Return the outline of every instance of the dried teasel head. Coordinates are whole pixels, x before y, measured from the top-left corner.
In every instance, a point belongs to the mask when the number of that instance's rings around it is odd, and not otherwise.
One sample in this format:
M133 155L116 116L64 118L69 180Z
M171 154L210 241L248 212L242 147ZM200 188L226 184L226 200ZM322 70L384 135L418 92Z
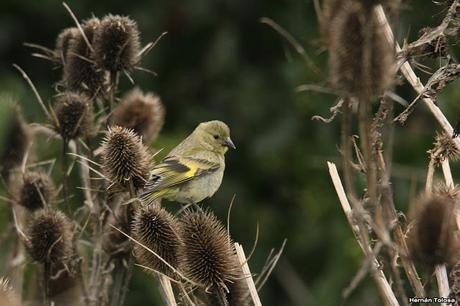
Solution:
M55 59L58 63L65 64L69 51L69 49L74 40L80 35L80 33L77 27L71 27L65 29L61 31L56 40L55 49L54 51L55 55Z
M96 32L94 43L95 56L95 60L100 67L111 72L128 71L132 70L139 60L140 44L139 37L139 33L136 22L129 18L117 15L107 15L102 19L101 23Z
M112 118L113 124L125 127L131 129L139 135L140 135L145 143L148 143L156 139L164 123L165 110L159 96L152 93L148 93L144 94L140 89L136 88L129 92L122 98L121 103L117 105L113 112Z
M415 212L411 212L412 227L409 233L409 244L411 256L416 260L429 267L433 267L438 264L450 263L458 257L459 246L458 239L455 235L456 228L455 215L457 204L452 197L442 193L435 193L430 196L426 196L419 199L413 206Z
M347 1L343 5L341 10L335 15L330 24L329 32L330 74L331 83L338 89L352 96L358 97L381 94L386 89L390 86L393 81L395 72L395 56L393 46L389 44L384 33L384 27L379 24L375 14L366 13L366 9L360 3L353 1Z
M44 209L34 213L29 221L26 231L26 235L28 238L27 249L33 260L42 263L46 263L57 264L65 262L69 260L73 254L73 227L71 221L61 212L49 209Z
M445 159L453 160L454 161L459 159L460 155L460 151L450 135L444 133L439 133L435 136L435 140L433 149L429 150L430 158L434 160L437 164L441 164Z
M178 279L177 274L170 266L177 270L179 262L179 251L182 243L178 233L178 223L173 215L168 212L158 204L154 203L140 207L135 214L132 231L133 237L143 245L134 244L134 253L138 262L145 266L162 273L172 278ZM169 266L147 249L145 247L153 251L169 264Z
M91 120L90 115L91 115L89 103L89 100L86 95L80 93L70 92L64 92L58 96L54 110L55 120L54 118L53 126L56 132L62 136L65 141L85 136L89 133Z
M228 283L233 281L238 277L235 251L225 228L212 212L196 212L188 211L180 218L180 235L183 241L182 261L182 268L185 272L188 278L197 283L206 289L214 292L228 289Z
M0 305L11 306L18 306L20 305L18 296L17 295L12 287L9 283L9 280L5 278L1 277L0 278Z
M146 148L142 143L141 137L137 135L131 130L118 126L112 126L109 130L102 144L102 163L104 173L111 182L118 187L127 188L131 181L135 188L143 188L149 175L149 167L150 165L148 152Z
M53 182L51 177L41 172L26 172L22 177L19 186L18 190L16 192L17 203L30 211L35 211L44 208L50 204L54 199L56 195L56 190Z
M17 107L11 110L11 114L7 121L6 132L4 135L4 141L0 149L0 166L1 176L5 178L9 178L9 172L15 167L21 164L31 141L31 133L29 127L24 121Z
M63 82L66 89L72 91L83 92L92 98L99 94L103 89L103 72L97 68L96 64L95 64L92 51L85 40L80 30L70 42L65 60L63 79ZM95 33L99 26L100 22L98 18L92 18L82 23L82 29L90 44L93 44Z

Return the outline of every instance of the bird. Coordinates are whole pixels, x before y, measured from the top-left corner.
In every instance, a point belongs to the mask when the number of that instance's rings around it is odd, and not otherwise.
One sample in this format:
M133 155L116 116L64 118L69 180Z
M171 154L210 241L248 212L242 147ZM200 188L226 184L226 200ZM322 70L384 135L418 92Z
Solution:
M164 199L185 204L195 205L207 198L212 197L219 188L223 178L225 167L225 155L229 148L237 149L230 137L230 129L224 122L217 120L203 122L198 125L193 132L173 149L169 153L163 160L152 168L150 172L150 176L139 197L147 203L152 203L158 199Z

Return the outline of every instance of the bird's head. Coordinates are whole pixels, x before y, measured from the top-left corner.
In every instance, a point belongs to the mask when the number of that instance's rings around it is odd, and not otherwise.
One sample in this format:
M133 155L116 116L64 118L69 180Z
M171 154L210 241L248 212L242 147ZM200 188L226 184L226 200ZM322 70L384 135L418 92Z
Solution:
M236 149L236 148L230 137L230 130L228 126L222 121L215 120L213 121L204 122L199 124L195 131L200 140L205 146L210 148L211 150L215 152L224 154L229 148Z

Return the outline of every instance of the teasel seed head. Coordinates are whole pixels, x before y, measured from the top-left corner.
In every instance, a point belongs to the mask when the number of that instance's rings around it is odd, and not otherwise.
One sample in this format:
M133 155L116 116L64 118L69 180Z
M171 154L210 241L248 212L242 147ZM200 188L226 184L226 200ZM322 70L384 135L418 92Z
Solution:
M458 257L459 245L454 234L456 230L455 214L457 203L451 197L441 194L434 194L428 197L422 197L415 205L416 211L411 218L413 221L413 226L409 234L409 244L411 255L414 259L427 266L432 268L436 265L450 263Z
M226 287L228 282L233 281L237 276L237 268L234 248L225 228L212 212L196 212L188 211L181 217L180 235L183 241L183 251L181 251L181 258L182 268L189 279L214 292Z
M85 136L89 133L91 120L90 117L91 113L90 112L89 99L84 94L73 92L64 92L58 96L54 110L55 118L53 124L55 131L60 134L65 141Z
M395 59L394 48L388 42L384 33L384 29L379 23L374 14L367 13L362 4L353 1L349 1L343 4L342 8L333 19L330 24L329 35L330 69L330 73L331 83L338 89L345 92L348 95L357 97L382 94L393 82L395 71Z
M139 59L140 46L139 33L136 22L129 18L117 15L107 15L102 20L100 26L96 32L94 43L95 54L95 59L99 67L111 72L128 71L132 70Z
M32 212L37 210L42 209L49 205L54 199L56 195L56 190L53 182L51 177L41 172L26 172L22 177L22 181L20 182L19 187L16 193L17 203Z
M19 306L19 300L17 295L14 290L9 283L9 280L5 278L1 277L0 280L0 305L9 306Z
M33 214L29 222L26 232L28 239L27 249L33 260L42 263L58 264L68 261L73 254L73 227L71 222L62 212L50 209L46 209L42 210L39 210Z
M134 219L132 233L134 238L142 244L157 254L171 266L175 269L178 269L179 259L179 252L182 242L177 232L178 228L178 223L174 216L161 207L158 202L153 204L141 206L137 211ZM173 269L168 266L164 262L141 245L134 243L134 253L138 262L145 266L162 273L174 279L179 278Z
M144 94L140 89L136 88L126 94L114 110L112 116L113 124L131 129L140 136L141 136L145 144L155 140L159 133L164 123L165 111L164 107L159 96L152 93L148 93Z
M0 166L1 176L6 179L9 177L10 170L19 165L20 165L25 155L31 141L31 133L27 123L23 119L18 108L14 108L8 121L4 141L0 153Z
M142 143L141 137L137 135L131 130L118 126L112 126L108 131L102 145L102 162L104 174L112 183L118 187L127 188L131 181L135 188L142 188L149 176L149 165L150 165L148 152L146 148Z
M88 46L81 32L79 30L75 37L70 42L67 53L66 60L64 67L63 82L67 90L74 91L83 92L92 98L101 93L103 89L103 72L96 66L91 49ZM98 18L93 18L86 21L82 24L82 29L89 42L92 44L94 40L95 33L99 26L100 22Z
M446 158L453 161L460 159L460 151L450 135L444 132L443 133L439 133L435 136L435 140L433 149L429 150L430 158L434 159L437 164L441 164Z
M65 29L61 31L56 40L55 49L54 54L55 52L55 59L58 63L63 64L65 64L69 51L70 46L74 43L74 41L80 34L80 33L77 27L71 27Z

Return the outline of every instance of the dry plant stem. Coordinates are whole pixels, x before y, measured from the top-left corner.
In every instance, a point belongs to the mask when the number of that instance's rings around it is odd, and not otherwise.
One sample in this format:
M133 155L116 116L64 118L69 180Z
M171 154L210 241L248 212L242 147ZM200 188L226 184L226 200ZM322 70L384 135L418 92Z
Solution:
M370 134L371 130L370 113L370 102L363 98L359 100L359 126L361 149L363 153L366 167L365 171L366 173L366 179L367 191L370 203L370 208L375 209L377 205L377 191L376 168L374 155L372 151L372 146Z
M379 154L380 167L382 170L381 187L382 199L382 203L386 216L389 218L388 223L393 229L393 235L398 247L403 254L400 254L401 262L410 284L415 294L419 297L425 297L425 291L418 274L412 261L408 258L409 250L406 242L405 235L400 223L398 221L398 216L394 205L393 196L393 192L388 171L388 167L385 163L382 154ZM399 273L395 273L396 278L394 282L398 283Z
M65 139L63 139L62 158L61 164L62 168L62 174L63 178L62 181L64 202L67 207L69 214L70 212L70 205L69 196L68 175L68 158L67 154L69 146L68 145L68 141Z
M406 60L400 67L401 72L407 80L417 93L422 95L422 99L441 126L448 135L453 135L453 128L439 108L431 98L423 96L425 86L421 82L419 78L416 75L409 63ZM382 6L378 4L375 8L375 12L377 15L379 21L385 30L385 34L387 39L390 43L395 45L396 52L400 52L401 48L397 42L395 42L393 33L391 28L389 24ZM460 138L454 138L453 140L460 150Z
M123 305L132 275L132 272L134 264L134 255L130 252L128 256L126 266L121 262L115 263L114 285L112 289L112 299L111 306L121 306ZM136 190L131 179L129 182L129 192L131 199L136 198ZM133 205L136 203L132 203L128 205ZM128 209L128 206L125 207Z
M354 185L352 165L351 164L353 160L353 154L352 129L352 119L351 102L349 98L346 98L342 107L342 119L341 136L342 148L343 162L344 178L346 190L348 195L353 198L357 198L353 187Z
M357 241L364 253L372 262L372 268L371 274L375 282L384 301L385 305L399 305L399 304L390 285L383 272L379 269L379 265L371 248L368 242L361 238L365 233L360 233L360 228L355 223L352 210L347 198L335 165L334 163L328 162L328 166L330 175L338 196L340 202Z
M451 188L453 188L455 187L450 167L449 161L447 158L443 160L441 165L446 185ZM456 220L457 228L460 229L460 215L458 211L456 211Z
M447 274L446 265L442 264L435 267L435 272L438 288L438 292L440 297L448 297L450 293L449 283ZM428 173L429 171L430 175L427 178L425 189L426 195L430 195L432 191L433 177L434 170L429 170L432 168L434 169L434 156L430 160ZM447 186L453 186L453 182L451 176L445 174L445 182ZM443 160L447 162L447 168L449 168L450 173L450 168L448 164L448 159ZM444 303L441 303L442 306L448 306ZM443 166L444 171L445 166Z
M170 279L166 276L160 273L156 273L160 287L160 292L166 306L177 306L177 303L176 303L174 294Z
M448 278L446 267L446 265L442 264L444 265L437 265L435 269L435 271L438 287L438 292L440 297L444 297L445 298L449 297L450 293L449 283ZM447 306L451 304L441 303L442 306Z
M244 251L242 247L239 243L235 243L234 245L239 262L242 266L243 275L244 275L247 284L254 306L262 306L262 304L258 295L258 293L253 279L247 261Z

